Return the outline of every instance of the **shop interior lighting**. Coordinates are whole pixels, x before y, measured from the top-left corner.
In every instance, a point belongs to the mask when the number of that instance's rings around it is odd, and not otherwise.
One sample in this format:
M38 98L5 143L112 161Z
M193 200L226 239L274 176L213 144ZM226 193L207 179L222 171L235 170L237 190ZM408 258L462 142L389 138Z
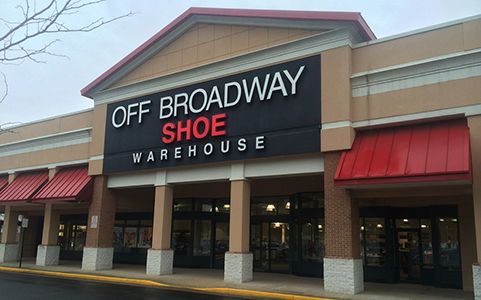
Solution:
M274 205L272 204L268 204L266 208L266 211L271 212L275 210L276 209Z

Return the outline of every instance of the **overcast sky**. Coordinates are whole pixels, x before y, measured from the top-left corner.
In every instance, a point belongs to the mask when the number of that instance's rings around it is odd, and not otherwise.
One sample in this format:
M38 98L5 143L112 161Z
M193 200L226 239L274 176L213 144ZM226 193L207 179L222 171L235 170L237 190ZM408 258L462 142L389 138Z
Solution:
M239 8L334 11L353 11L360 12L378 38L384 37L479 14L481 14L481 0L405 0L401 1L375 0L246 0L239 1L223 0L204 0L200 1L188 0L155 1L151 0L126 0L120 1L110 0L92 9L76 16L71 17L69 21L73 23L82 22L101 16L108 18L132 11L137 13L133 16L116 22L90 33L79 33L60 36L61 41L53 50L69 57L47 57L45 65L26 61L19 65L0 65L0 70L7 75L9 87L9 96L0 106L0 124L7 122L26 122L93 107L93 101L80 95L80 90L191 6ZM16 1L0 1L0 18L14 20L19 13L14 8Z

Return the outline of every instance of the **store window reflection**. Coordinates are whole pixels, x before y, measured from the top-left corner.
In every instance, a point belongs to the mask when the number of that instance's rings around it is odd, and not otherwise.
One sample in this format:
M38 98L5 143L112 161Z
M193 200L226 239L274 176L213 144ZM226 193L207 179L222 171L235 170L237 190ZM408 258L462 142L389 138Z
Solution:
M179 255L186 256L189 254L191 246L191 220L174 220L173 224L172 239L172 246L174 251L174 255Z
M211 256L211 220L195 220L194 223L194 249L193 247L194 252L194 256Z
M438 218L439 238L439 251L440 255L439 259L440 265L444 267L455 268L459 268L460 264L459 244L458 235L458 222L457 218Z
M361 237L363 249L362 253L364 260L365 265L370 266L383 266L385 263L387 251L386 238L385 226L385 222L384 218L364 218L361 229Z
M324 219L320 218L310 218L302 223L301 239L301 243L302 259L309 261L322 261L324 256L325 251L324 246Z

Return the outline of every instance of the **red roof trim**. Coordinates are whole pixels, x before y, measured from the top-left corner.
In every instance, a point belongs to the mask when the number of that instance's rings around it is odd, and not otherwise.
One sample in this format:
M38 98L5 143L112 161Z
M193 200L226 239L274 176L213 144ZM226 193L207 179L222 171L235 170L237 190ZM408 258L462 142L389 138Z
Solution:
M204 15L234 17L250 17L265 18L288 19L311 20L326 20L354 22L366 40L372 40L376 39L374 34L363 18L360 13L354 12L330 12L308 11L272 10L233 9L215 8L191 7L175 19L156 34L150 38L129 54L81 90L81 95L89 97L89 93L96 87L113 74L126 65L155 43L161 39L193 15Z
M0 196L0 202L21 201L26 201L30 199L32 195L40 189L45 183L48 179L48 172L35 172L33 173L23 173L18 175L13 182L9 184L6 188L1 191Z
M88 175L88 167L78 167L76 168L68 168L60 170L33 198L33 201L52 200L79 200L79 198L88 187L92 184L93 178Z
M396 183L408 183L463 180L468 182L472 180L470 159L469 130L465 120L451 120L424 124L366 131L358 133L351 149L343 152L337 168L334 180L335 185L358 185Z

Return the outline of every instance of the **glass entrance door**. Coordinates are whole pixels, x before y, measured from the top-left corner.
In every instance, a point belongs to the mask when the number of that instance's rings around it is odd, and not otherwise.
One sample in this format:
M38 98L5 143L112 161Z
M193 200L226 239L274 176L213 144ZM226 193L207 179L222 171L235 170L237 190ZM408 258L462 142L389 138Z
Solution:
M398 247L399 266L399 270L400 281L409 282L421 282L421 263L420 248L419 231L415 230L400 230L397 235Z
M289 271L289 224L286 222L262 222L251 225L251 249L254 255L254 267L256 271L275 272L285 273Z

